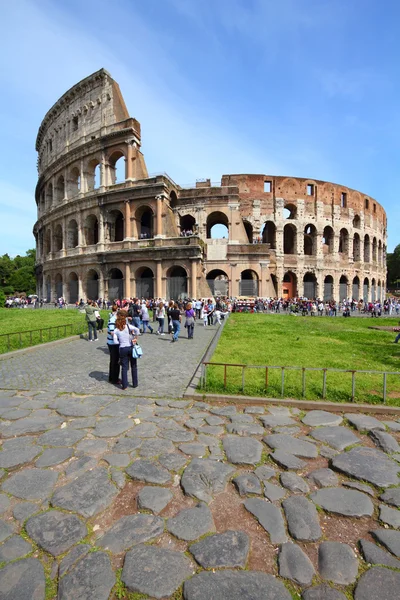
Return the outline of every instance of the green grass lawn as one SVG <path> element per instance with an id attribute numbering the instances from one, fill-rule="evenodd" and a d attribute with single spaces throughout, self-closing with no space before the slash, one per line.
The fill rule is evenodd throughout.
<path id="1" fill-rule="evenodd" d="M 86 332 L 87 330 L 85 315 L 75 308 L 72 309 L 0 309 L 0 354 L 8 351 L 26 347 Z M 101 311 L 106 325 L 108 316 L 108 311 Z M 8 339 L 4 334 L 19 334 L 17 335 L 10 335 Z"/>
<path id="2" fill-rule="evenodd" d="M 252 365 L 287 366 L 386 371 L 400 371 L 400 345 L 393 344 L 395 333 L 368 329 L 370 325 L 397 326 L 398 319 L 345 318 L 341 317 L 329 318 L 235 313 L 230 316 L 212 358 L 212 362 L 233 363 Z M 281 397 L 281 370 L 268 370 L 268 388 L 265 387 L 266 370 L 246 369 L 244 393 L 242 389 L 242 369 L 231 367 L 227 369 L 227 384 L 225 389 L 223 367 L 207 367 L 207 391 L 235 393 L 273 397 Z M 381 403 L 383 387 L 383 377 L 377 375 L 361 374 L 356 376 L 356 402 Z M 336 401 L 348 401 L 351 397 L 351 373 L 328 373 L 326 399 Z M 285 397 L 302 398 L 302 371 L 286 371 L 285 376 Z M 322 372 L 306 372 L 306 399 L 322 399 Z M 388 404 L 400 405 L 400 374 L 387 376 Z"/>

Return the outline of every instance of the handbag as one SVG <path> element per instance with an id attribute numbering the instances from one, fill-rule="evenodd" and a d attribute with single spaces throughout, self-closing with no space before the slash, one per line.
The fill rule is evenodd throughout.
<path id="1" fill-rule="evenodd" d="M 194 324 L 194 317 L 188 317 L 186 318 L 185 327 L 186 327 L 190 326 Z"/>
<path id="2" fill-rule="evenodd" d="M 132 348 L 132 354 L 133 358 L 137 359 L 142 357 L 143 353 L 142 347 L 138 344 L 134 344 Z"/>

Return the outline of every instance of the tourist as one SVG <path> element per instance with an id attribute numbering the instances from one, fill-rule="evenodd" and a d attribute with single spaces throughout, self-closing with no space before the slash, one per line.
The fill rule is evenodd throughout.
<path id="1" fill-rule="evenodd" d="M 109 377 L 108 381 L 114 385 L 121 384 L 121 380 L 119 377 L 120 368 L 119 359 L 119 343 L 114 341 L 115 322 L 116 322 L 118 308 L 116 304 L 112 306 L 112 311 L 110 314 L 107 327 L 107 343 L 110 355 L 109 370 Z"/>
<path id="2" fill-rule="evenodd" d="M 168 322 L 168 333 L 171 334 L 173 333 L 173 326 L 172 322 L 171 313 L 174 307 L 174 303 L 173 300 L 170 300 L 168 304 L 167 312 Z"/>
<path id="3" fill-rule="evenodd" d="M 396 327 L 392 329 L 394 330 L 392 331 L 397 332 L 397 335 L 394 341 L 394 343 L 398 343 L 400 339 L 400 327 Z M 399 326 L 400 326 L 400 321 L 398 322 Z"/>
<path id="4" fill-rule="evenodd" d="M 173 334 L 172 343 L 178 341 L 181 323 L 181 314 L 177 303 L 173 303 L 173 307 L 170 311 L 170 317 L 172 322 Z"/>
<path id="5" fill-rule="evenodd" d="M 122 390 L 126 390 L 128 386 L 128 369 L 130 364 L 131 370 L 133 387 L 136 388 L 138 385 L 137 359 L 132 357 L 132 345 L 137 343 L 136 337 L 131 336 L 135 332 L 135 328 L 131 325 L 127 323 L 127 319 L 128 313 L 123 310 L 118 311 L 115 323 L 114 336 L 114 342 L 119 344 L 119 352 L 121 367 Z"/>
<path id="6" fill-rule="evenodd" d="M 166 311 L 165 310 L 164 303 L 160 302 L 157 308 L 152 310 L 156 311 L 158 324 L 159 324 L 158 329 L 156 333 L 163 336 L 165 335 L 164 330 L 164 324 Z"/>
<path id="7" fill-rule="evenodd" d="M 85 308 L 86 319 L 88 324 L 88 341 L 91 342 L 93 341 L 92 336 L 93 334 L 94 341 L 97 341 L 97 332 L 96 328 L 97 324 L 96 313 L 96 309 L 92 300 L 88 300 L 87 304 Z"/>
<path id="8" fill-rule="evenodd" d="M 147 306 L 145 302 L 144 301 L 141 307 L 141 317 L 143 329 L 143 333 L 145 333 L 147 328 L 149 329 L 151 334 L 153 333 L 153 328 L 149 325 L 150 319 L 149 314 Z"/>
<path id="9" fill-rule="evenodd" d="M 186 320 L 184 325 L 187 330 L 188 335 L 188 339 L 193 339 L 194 330 L 195 314 L 195 313 L 192 307 L 192 303 L 190 301 L 186 306 L 185 314 Z"/>
<path id="10" fill-rule="evenodd" d="M 200 298 L 195 302 L 196 318 L 199 319 L 201 318 L 201 313 L 203 305 L 203 304 Z"/>
<path id="11" fill-rule="evenodd" d="M 214 312 L 215 307 L 211 299 L 209 299 L 207 305 L 207 322 L 208 326 L 211 326 L 213 324 Z"/>

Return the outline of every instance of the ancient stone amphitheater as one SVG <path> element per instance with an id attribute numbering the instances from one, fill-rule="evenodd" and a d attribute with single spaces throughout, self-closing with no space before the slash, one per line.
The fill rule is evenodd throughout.
<path id="1" fill-rule="evenodd" d="M 311 179 L 265 175 L 223 175 L 220 184 L 201 179 L 190 187 L 177 185 L 166 173 L 148 174 L 141 148 L 140 123 L 129 115 L 118 85 L 106 70 L 101 69 L 67 91 L 47 113 L 39 129 L 36 144 L 39 177 L 36 189 L 38 219 L 34 227 L 37 249 L 37 276 L 38 294 L 49 301 L 61 296 L 74 303 L 80 298 L 155 297 L 206 297 L 210 295 L 281 297 L 303 296 L 328 300 L 349 298 L 369 300 L 381 299 L 384 294 L 386 267 L 386 215 L 382 206 L 369 196 L 344 186 Z"/>

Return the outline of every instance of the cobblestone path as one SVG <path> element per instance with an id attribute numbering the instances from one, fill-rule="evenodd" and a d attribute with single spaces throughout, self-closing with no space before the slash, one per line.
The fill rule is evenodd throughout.
<path id="1" fill-rule="evenodd" d="M 45 380 L 47 391 L 0 391 L 0 600 L 116 600 L 123 597 L 198 600 L 288 600 L 301 597 L 305 600 L 391 600 L 397 597 L 400 587 L 400 421 L 353 414 L 340 415 L 319 411 L 302 412 L 276 406 L 213 406 L 199 402 L 101 394 L 59 394 L 51 390 L 55 380 Z M 77 342 L 56 348 L 50 362 L 59 366 L 62 381 L 69 381 L 59 354 L 77 348 L 76 368 L 80 369 L 80 356 L 98 357 L 102 366 L 106 358 L 96 345 Z M 178 370 L 183 352 L 179 343 L 164 350 L 176 358 L 171 362 Z M 164 345 L 148 336 L 146 344 Z"/>
<path id="2" fill-rule="evenodd" d="M 145 353 L 138 363 L 139 371 L 139 387 L 123 392 L 116 387 L 111 387 L 108 382 L 109 354 L 106 342 L 106 334 L 99 334 L 99 341 L 90 343 L 85 339 L 77 339 L 56 345 L 45 345 L 11 356 L 6 355 L 0 359 L 0 389 L 35 390 L 48 390 L 60 392 L 122 394 L 141 396 L 164 396 L 177 397 L 182 396 L 218 326 L 205 327 L 199 321 L 195 327 L 194 339 L 188 341 L 186 331 L 182 327 L 178 343 L 172 344 L 169 335 L 162 336 L 145 334 L 139 339 Z M 129 374 L 130 386 L 132 382 Z"/>

